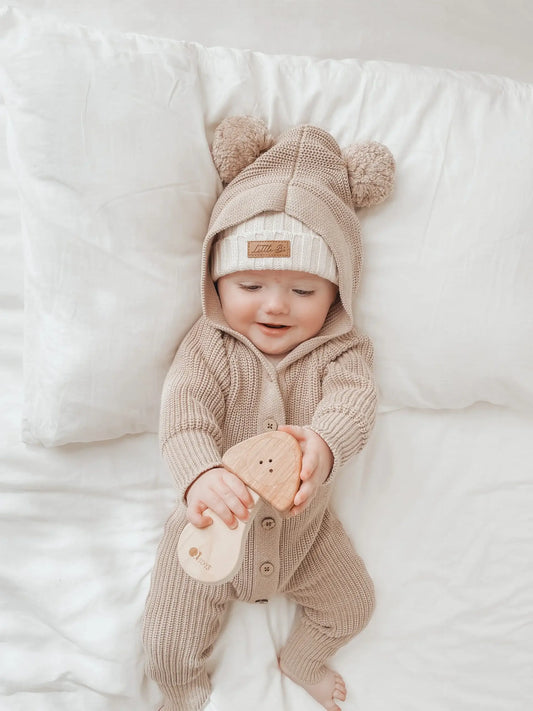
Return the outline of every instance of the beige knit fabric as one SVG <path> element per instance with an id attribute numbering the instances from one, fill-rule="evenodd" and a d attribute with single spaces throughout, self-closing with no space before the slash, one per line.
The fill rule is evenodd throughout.
<path id="1" fill-rule="evenodd" d="M 372 582 L 339 523 L 328 510 L 331 489 L 339 468 L 365 445 L 375 417 L 376 395 L 371 373 L 372 349 L 369 340 L 352 332 L 329 340 L 287 365 L 287 357 L 276 366 L 250 348 L 248 344 L 217 328 L 204 316 L 185 338 L 168 375 L 163 394 L 160 435 L 163 454 L 172 474 L 180 500 L 198 474 L 221 463 L 221 453 L 242 440 L 283 423 L 309 425 L 325 439 L 334 454 L 334 465 L 331 475 L 307 509 L 298 516 L 286 519 L 266 503 L 262 503 L 248 536 L 242 568 L 230 583 L 212 586 L 194 582 L 179 567 L 176 554 L 178 537 L 186 522 L 184 509 L 180 506 L 167 526 L 158 554 L 146 611 L 144 641 L 150 675 L 157 680 L 165 696 L 165 711 L 195 711 L 202 708 L 210 692 L 204 664 L 229 601 L 237 599 L 254 603 L 284 592 L 304 607 L 281 653 L 281 666 L 295 679 L 318 681 L 330 656 L 366 625 L 374 605 Z M 267 519 L 274 522 L 274 528 L 264 529 Z"/>
<path id="2" fill-rule="evenodd" d="M 178 537 L 186 521 L 185 508 L 180 504 L 168 521 L 158 553 L 145 613 L 144 640 L 149 673 L 158 682 L 165 697 L 165 711 L 199 711 L 210 694 L 205 664 L 228 604 L 235 599 L 253 602 L 266 601 L 281 592 L 298 602 L 301 611 L 280 654 L 281 667 L 294 678 L 306 681 L 319 681 L 329 657 L 367 624 L 374 605 L 373 585 L 364 565 L 328 505 L 333 482 L 341 466 L 365 445 L 376 416 L 376 392 L 372 375 L 372 347 L 370 341 L 352 327 L 352 297 L 358 283 L 361 259 L 358 221 L 351 205 L 345 166 L 336 143 L 325 131 L 307 126 L 291 130 L 226 187 L 215 207 L 204 246 L 202 272 L 202 298 L 204 314 L 185 338 L 168 373 L 162 398 L 160 437 L 162 452 L 174 479 L 182 503 L 188 487 L 200 473 L 221 464 L 221 453 L 242 440 L 285 423 L 309 426 L 327 442 L 334 456 L 333 470 L 308 507 L 297 517 L 284 517 L 263 501 L 248 535 L 242 567 L 233 580 L 221 585 L 204 585 L 188 577 L 178 565 L 176 551 Z M 295 349 L 278 362 L 270 362 L 249 340 L 227 327 L 209 271 L 210 248 L 218 232 L 271 209 L 288 213 L 322 236 L 334 256 L 339 274 L 340 300 L 332 306 L 321 332 Z"/>
<path id="3" fill-rule="evenodd" d="M 300 221 L 323 238 L 334 256 L 339 273 L 339 290 L 344 313 L 338 313 L 336 332 L 347 332 L 352 326 L 352 300 L 359 284 L 362 259 L 360 224 L 353 205 L 346 162 L 338 145 L 332 136 L 321 128 L 306 125 L 290 129 L 280 137 L 274 146 L 260 156 L 237 176 L 223 191 L 214 207 L 207 235 L 203 245 L 202 278 L 203 310 L 217 320 L 220 315 L 218 297 L 210 275 L 209 256 L 214 238 L 224 230 L 265 212 L 284 212 Z"/>

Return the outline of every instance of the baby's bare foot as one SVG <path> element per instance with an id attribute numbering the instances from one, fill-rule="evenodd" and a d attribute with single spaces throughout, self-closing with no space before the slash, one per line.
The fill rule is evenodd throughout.
<path id="1" fill-rule="evenodd" d="M 328 668 L 326 674 L 319 682 L 313 684 L 293 679 L 290 675 L 285 674 L 303 688 L 320 704 L 329 711 L 342 711 L 338 705 L 335 700 L 342 701 L 346 700 L 346 687 L 343 679 L 339 674 Z"/>

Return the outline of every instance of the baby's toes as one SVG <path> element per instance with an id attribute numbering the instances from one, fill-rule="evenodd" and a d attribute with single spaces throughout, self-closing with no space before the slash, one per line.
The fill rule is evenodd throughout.
<path id="1" fill-rule="evenodd" d="M 343 679 L 339 675 L 335 675 L 335 685 L 333 694 L 333 698 L 338 699 L 344 701 L 346 698 L 346 687 Z"/>

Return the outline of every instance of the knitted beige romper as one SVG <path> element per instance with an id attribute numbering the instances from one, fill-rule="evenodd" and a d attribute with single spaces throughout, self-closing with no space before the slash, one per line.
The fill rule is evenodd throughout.
<path id="1" fill-rule="evenodd" d="M 315 142 L 329 161 L 326 169 L 346 170 L 338 148 L 330 135 L 311 126 L 290 131 L 285 147 L 281 141 L 255 161 L 251 192 L 238 177 L 225 189 L 215 208 L 203 250 L 202 283 L 203 315 L 186 336 L 167 375 L 162 400 L 160 436 L 163 455 L 178 487 L 179 504 L 168 520 L 158 552 L 145 612 L 144 639 L 148 672 L 164 693 L 164 711 L 198 711 L 209 699 L 210 687 L 205 665 L 231 600 L 263 603 L 282 592 L 301 606 L 280 656 L 281 668 L 297 680 L 316 682 L 324 673 L 327 660 L 367 624 L 374 606 L 373 584 L 340 523 L 328 507 L 332 483 L 342 465 L 365 445 L 375 417 L 376 395 L 372 374 L 372 348 L 370 340 L 353 329 L 351 303 L 358 279 L 361 259 L 357 216 L 345 206 L 336 215 L 332 199 L 316 211 L 317 196 L 302 191 L 300 173 L 323 169 L 312 155 L 305 161 L 305 144 Z M 307 224 L 324 238 L 336 258 L 339 275 L 339 299 L 333 304 L 320 334 L 296 347 L 275 365 L 248 340 L 227 327 L 209 271 L 209 256 L 214 237 L 224 229 L 267 210 L 283 211 Z M 249 533 L 242 567 L 232 581 L 222 584 L 202 584 L 185 574 L 178 563 L 177 542 L 186 521 L 184 493 L 200 473 L 221 464 L 221 454 L 235 443 L 283 424 L 308 425 L 326 441 L 335 457 L 332 472 L 308 507 L 297 517 L 284 517 L 263 501 Z M 270 185 L 267 193 L 257 191 L 257 163 L 280 147 L 279 154 L 267 164 L 283 168 L 282 191 Z"/>

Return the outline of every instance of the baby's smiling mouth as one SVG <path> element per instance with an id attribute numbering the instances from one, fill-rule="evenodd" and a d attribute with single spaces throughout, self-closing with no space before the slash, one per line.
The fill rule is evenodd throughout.
<path id="1" fill-rule="evenodd" d="M 283 324 L 282 324 L 261 323 L 259 324 L 262 326 L 271 329 L 279 330 L 288 328 L 288 326 Z"/>

